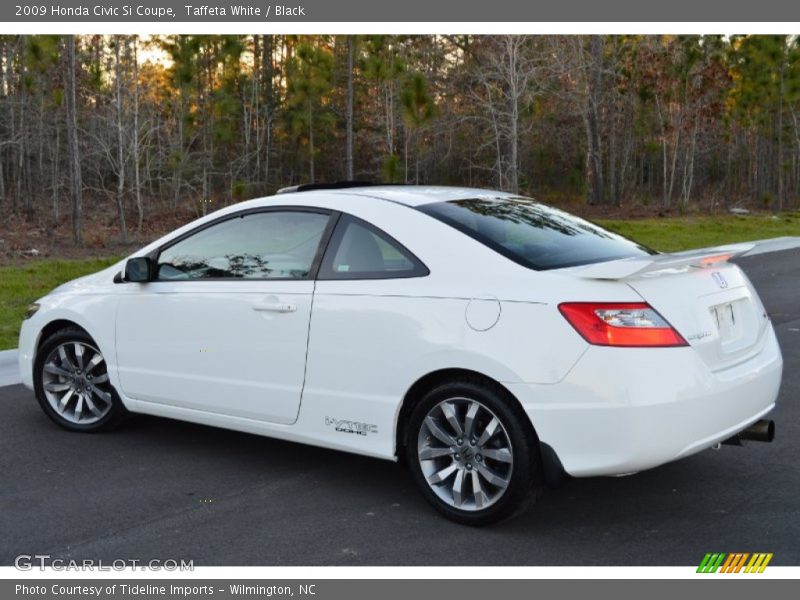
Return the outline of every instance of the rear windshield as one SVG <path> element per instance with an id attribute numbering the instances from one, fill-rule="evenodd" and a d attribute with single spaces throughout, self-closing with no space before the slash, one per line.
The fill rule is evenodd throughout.
<path id="1" fill-rule="evenodd" d="M 465 233 L 501 254 L 528 268 L 544 270 L 596 263 L 611 260 L 655 254 L 652 250 L 589 222 L 564 212 L 526 198 L 478 198 L 426 204 L 418 207 L 419 210 Z"/>

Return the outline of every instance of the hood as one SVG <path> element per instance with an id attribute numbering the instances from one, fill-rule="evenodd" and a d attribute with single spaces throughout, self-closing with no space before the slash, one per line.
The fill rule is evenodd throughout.
<path id="1" fill-rule="evenodd" d="M 104 286 L 112 280 L 115 274 L 121 270 L 124 260 L 96 273 L 76 278 L 57 287 L 50 292 L 47 296 L 75 293 L 91 293 L 97 288 L 102 285 Z"/>

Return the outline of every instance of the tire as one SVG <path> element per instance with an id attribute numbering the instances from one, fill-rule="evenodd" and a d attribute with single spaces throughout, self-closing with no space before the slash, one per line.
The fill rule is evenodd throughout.
<path id="1" fill-rule="evenodd" d="M 524 412 L 503 388 L 479 380 L 465 379 L 438 385 L 423 396 L 413 410 L 409 419 L 405 444 L 405 459 L 423 496 L 444 516 L 459 523 L 476 526 L 486 525 L 521 514 L 531 505 L 542 491 L 542 465 L 538 440 Z"/>
<path id="2" fill-rule="evenodd" d="M 106 362 L 93 339 L 83 330 L 76 328 L 66 328 L 55 333 L 46 339 L 38 350 L 33 372 L 35 395 L 43 411 L 56 424 L 70 431 L 83 432 L 96 432 L 109 430 L 115 427 L 129 414 L 108 379 Z"/>

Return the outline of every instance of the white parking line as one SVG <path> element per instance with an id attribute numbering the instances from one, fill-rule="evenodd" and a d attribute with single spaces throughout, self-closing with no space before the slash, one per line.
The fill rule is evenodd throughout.
<path id="1" fill-rule="evenodd" d="M 21 382 L 19 375 L 17 361 L 18 352 L 15 348 L 14 350 L 0 351 L 0 387 L 17 384 Z"/>

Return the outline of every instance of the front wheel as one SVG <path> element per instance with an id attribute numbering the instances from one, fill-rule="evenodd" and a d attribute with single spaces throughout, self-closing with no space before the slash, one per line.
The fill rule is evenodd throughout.
<path id="1" fill-rule="evenodd" d="M 42 409 L 56 424 L 73 431 L 93 432 L 111 428 L 121 420 L 127 412 L 110 384 L 106 361 L 92 338 L 84 330 L 69 328 L 57 332 L 45 340 L 38 352 L 34 367 L 34 386 L 37 399 Z"/>
<path id="2" fill-rule="evenodd" d="M 424 496 L 448 518 L 464 524 L 484 525 L 522 513 L 541 490 L 541 461 L 535 434 L 524 426 L 527 416 L 502 389 L 479 382 L 463 381 L 440 385 L 426 394 L 412 412 L 406 443 L 406 458 L 414 477 Z"/>

